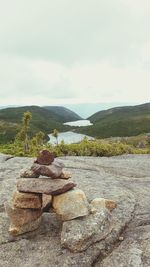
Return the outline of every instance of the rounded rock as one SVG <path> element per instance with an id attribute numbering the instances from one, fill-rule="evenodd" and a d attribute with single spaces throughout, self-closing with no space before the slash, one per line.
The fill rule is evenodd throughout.
<path id="1" fill-rule="evenodd" d="M 54 154 L 47 150 L 44 150 L 40 151 L 38 155 L 36 161 L 35 159 L 35 163 L 37 163 L 43 165 L 50 165 L 54 160 Z"/>

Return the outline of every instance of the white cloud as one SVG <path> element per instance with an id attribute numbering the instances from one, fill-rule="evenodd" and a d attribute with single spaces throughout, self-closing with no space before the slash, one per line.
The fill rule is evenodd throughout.
<path id="1" fill-rule="evenodd" d="M 127 67 L 117 68 L 108 63 L 96 64 L 85 64 L 77 63 L 67 67 L 63 65 L 47 61 L 20 59 L 7 57 L 3 57 L 1 60 L 3 66 L 0 72 L 1 87 L 0 94 L 0 105 L 19 104 L 19 105 L 32 104 L 44 105 L 69 103 L 94 102 L 146 102 L 150 101 L 150 92 L 149 88 L 150 80 L 150 70 L 145 68 L 143 69 L 139 67 Z"/>
<path id="2" fill-rule="evenodd" d="M 144 15 L 149 14 L 150 6 L 150 1 L 148 0 L 120 0 L 120 2 L 124 4 L 124 5 L 130 9 L 130 11 L 134 13 L 134 15 L 140 16 L 138 15 Z"/>
<path id="3" fill-rule="evenodd" d="M 81 102 L 146 102 L 150 101 L 150 95 L 149 91 L 150 83 L 150 33 L 149 29 L 150 19 L 149 13 L 150 7 L 150 0 L 82 0 L 71 1 L 69 0 L 25 0 L 27 1 L 13 0 L 12 2 L 6 0 L 1 2 L 0 17 L 0 105 L 17 104 L 36 104 L 40 105 L 49 104 L 57 104 Z"/>
<path id="4" fill-rule="evenodd" d="M 145 43 L 141 49 L 141 54 L 143 64 L 144 63 L 150 63 L 150 41 L 146 43 Z"/>
<path id="5" fill-rule="evenodd" d="M 0 53 L 6 53 L 10 55 L 23 56 L 28 58 L 55 61 L 64 64 L 72 64 L 77 60 L 83 62 L 94 63 L 104 62 L 107 60 L 114 65 L 123 65 L 136 64 L 138 59 L 139 50 L 142 44 L 150 39 L 149 28 L 150 20 L 148 4 L 147 0 L 121 0 L 81 0 L 72 1 L 68 0 L 28 0 L 24 1 L 14 0 L 12 2 L 6 0 L 1 3 L 0 16 L 0 35 L 1 39 L 0 46 Z M 144 11 L 144 16 L 142 12 L 138 16 L 138 10 Z"/>

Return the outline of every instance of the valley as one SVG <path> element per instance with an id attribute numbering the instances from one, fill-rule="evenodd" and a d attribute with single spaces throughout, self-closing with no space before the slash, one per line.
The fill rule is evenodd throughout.
<path id="1" fill-rule="evenodd" d="M 45 134 L 45 138 L 47 141 L 49 140 L 48 135 L 51 134 L 54 129 L 57 129 L 58 133 L 71 132 L 79 134 L 87 135 L 92 137 L 100 139 L 114 137 L 121 137 L 134 136 L 142 134 L 150 133 L 150 103 L 140 105 L 132 106 L 117 107 L 97 112 L 85 120 L 81 118 L 78 114 L 66 108 L 59 106 L 48 106 L 44 107 L 34 106 L 14 107 L 2 109 L 0 111 L 0 144 L 4 144 L 9 143 L 14 141 L 14 139 L 22 124 L 22 117 L 24 112 L 28 111 L 32 113 L 32 118 L 29 131 L 30 138 L 38 132 L 41 131 Z"/>

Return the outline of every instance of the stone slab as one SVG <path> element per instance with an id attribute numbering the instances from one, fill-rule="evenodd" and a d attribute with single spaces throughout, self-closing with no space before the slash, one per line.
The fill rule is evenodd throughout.
<path id="1" fill-rule="evenodd" d="M 30 179 L 26 178 L 22 178 L 17 180 L 17 188 L 19 192 L 24 192 L 37 193 L 41 193 L 51 195 L 58 195 L 68 191 L 77 185 L 73 182 L 60 179 L 42 178 L 37 179 L 32 178 Z"/>

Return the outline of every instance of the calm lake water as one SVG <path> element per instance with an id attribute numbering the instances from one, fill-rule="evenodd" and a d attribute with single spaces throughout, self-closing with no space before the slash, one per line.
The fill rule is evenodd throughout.
<path id="1" fill-rule="evenodd" d="M 82 125 L 82 127 L 85 126 L 89 126 L 94 124 L 89 121 L 91 120 L 78 120 L 76 121 L 68 122 L 64 123 L 64 125 L 75 126 L 81 127 Z"/>
<path id="2" fill-rule="evenodd" d="M 86 136 L 88 140 L 92 140 L 95 138 L 82 134 L 77 133 L 70 131 L 66 131 L 68 132 L 62 132 L 58 134 L 58 142 L 60 145 L 61 141 L 63 141 L 67 144 L 77 143 L 83 140 Z M 83 126 L 87 126 L 92 125 L 89 120 L 79 120 L 77 121 L 64 123 L 64 124 L 72 126 L 79 126 L 79 127 Z M 49 139 L 50 137 L 49 143 L 54 144 L 56 144 L 56 138 L 54 138 L 50 133 L 49 135 Z"/>
<path id="3" fill-rule="evenodd" d="M 67 132 L 63 132 L 58 134 L 58 142 L 60 145 L 61 141 L 64 141 L 66 144 L 77 143 L 83 140 L 85 136 L 89 139 L 87 140 L 93 140 L 93 138 L 89 136 L 83 135 L 85 134 L 80 134 L 69 131 Z M 49 143 L 54 144 L 56 144 L 56 140 L 50 133 L 49 137 L 50 137 Z"/>

